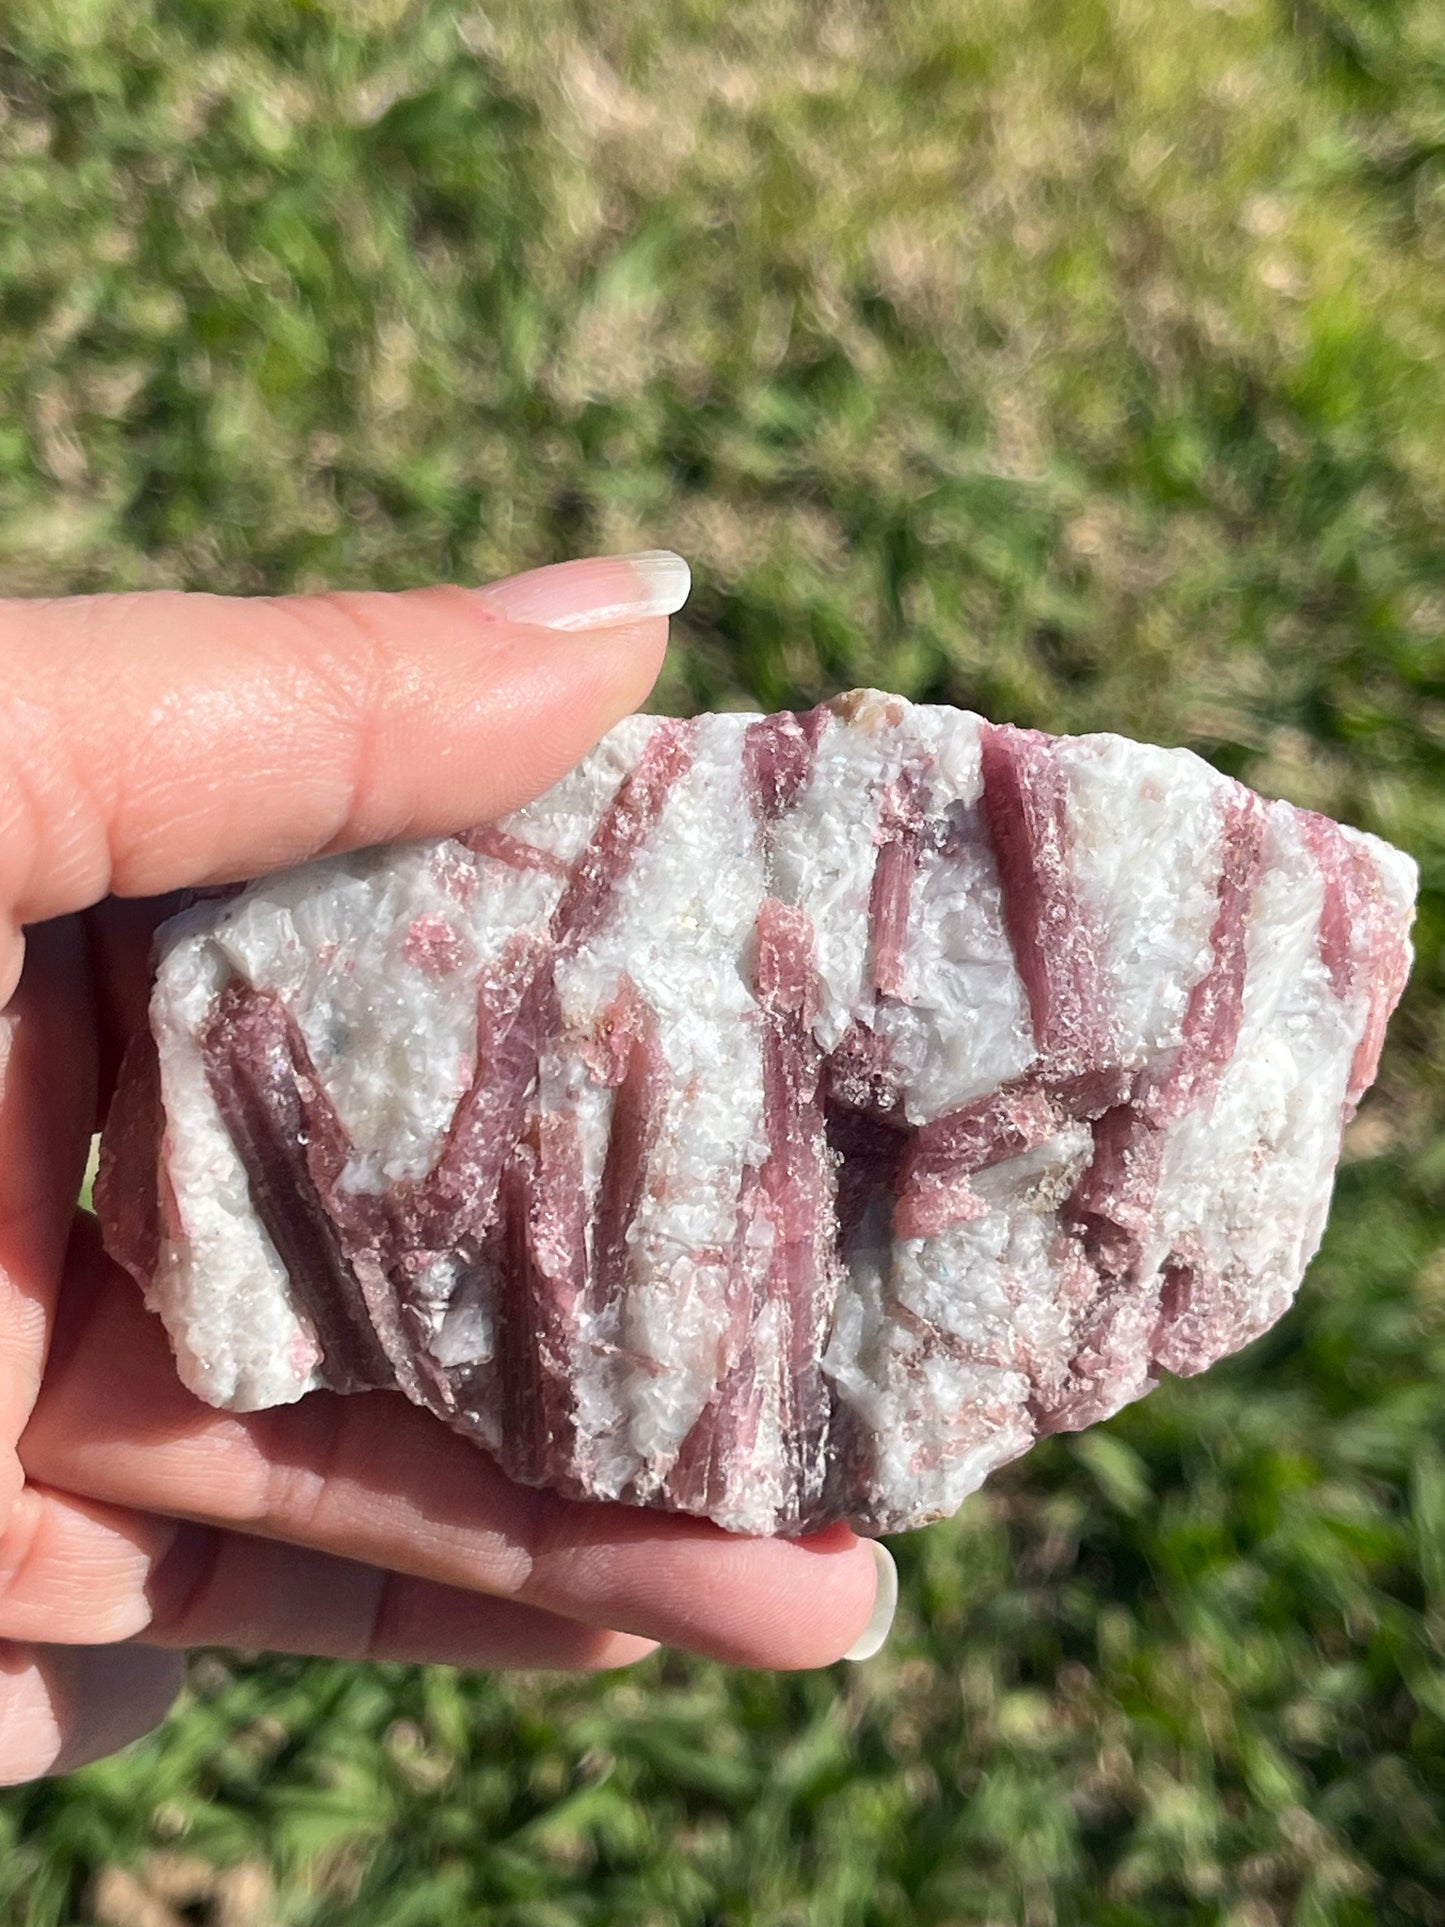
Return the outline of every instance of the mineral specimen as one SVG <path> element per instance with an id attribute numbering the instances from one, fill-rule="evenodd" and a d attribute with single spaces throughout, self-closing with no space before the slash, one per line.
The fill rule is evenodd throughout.
<path id="1" fill-rule="evenodd" d="M 1373 1076 L 1386 1021 L 1407 975 L 1414 865 L 1380 841 L 1240 788 L 1195 757 L 1102 735 L 1061 740 L 863 691 L 803 715 L 630 718 L 551 793 L 506 821 L 453 839 L 331 858 L 187 911 L 164 930 L 149 1036 L 132 1053 L 106 1134 L 99 1197 L 111 1246 L 166 1322 L 186 1384 L 212 1404 L 247 1410 L 296 1399 L 311 1388 L 393 1387 L 482 1443 L 518 1481 L 708 1515 L 736 1531 L 796 1533 L 841 1518 L 874 1532 L 939 1518 L 1042 1433 L 1088 1425 L 1150 1389 L 1160 1371 L 1193 1374 L 1263 1331 L 1286 1309 L 1320 1237 L 1343 1126 Z"/>

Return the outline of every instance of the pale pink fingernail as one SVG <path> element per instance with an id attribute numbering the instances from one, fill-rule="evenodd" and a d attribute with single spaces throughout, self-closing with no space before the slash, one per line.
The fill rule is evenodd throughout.
<path id="1" fill-rule="evenodd" d="M 898 1578 L 896 1565 L 889 1550 L 878 1541 L 868 1541 L 877 1572 L 877 1587 L 873 1609 L 867 1625 L 854 1643 L 842 1657 L 849 1661 L 860 1662 L 874 1657 L 884 1644 L 890 1632 L 896 1612 L 898 1597 Z"/>
<path id="2" fill-rule="evenodd" d="M 584 559 L 544 567 L 507 578 L 480 591 L 490 608 L 508 619 L 566 631 L 593 629 L 651 616 L 671 615 L 683 605 L 690 589 L 690 570 L 684 558 L 665 549 L 627 555 Z"/>

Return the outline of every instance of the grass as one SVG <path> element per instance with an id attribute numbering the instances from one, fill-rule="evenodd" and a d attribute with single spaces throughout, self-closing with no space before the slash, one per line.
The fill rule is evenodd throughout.
<path id="1" fill-rule="evenodd" d="M 481 578 L 555 555 L 670 543 L 691 557 L 698 582 L 660 698 L 668 706 L 809 700 L 862 680 L 1055 728 L 1107 726 L 1196 748 L 1233 774 L 1390 835 L 1422 861 L 1421 959 L 1377 1089 L 1354 1128 L 1329 1238 L 1294 1314 L 1245 1356 L 1078 1439 L 1049 1441 L 946 1525 L 898 1542 L 905 1605 L 887 1653 L 865 1669 L 769 1679 L 667 1656 L 600 1683 L 203 1656 L 185 1705 L 157 1739 L 78 1776 L 0 1798 L 0 1916 L 5 1922 L 419 1927 L 476 1919 L 512 1927 L 1014 1927 L 1313 1927 L 1445 1922 L 1445 314 L 1445 13 L 1431 0 L 614 0 L 414 0 L 9 0 L 0 43 L 0 586 L 15 593 L 158 584 L 246 591 Z"/>

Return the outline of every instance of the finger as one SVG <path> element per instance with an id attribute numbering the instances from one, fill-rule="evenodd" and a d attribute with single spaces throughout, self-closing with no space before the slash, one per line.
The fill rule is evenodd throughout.
<path id="1" fill-rule="evenodd" d="M 358 1660 L 443 1664 L 467 1669 L 596 1671 L 632 1664 L 653 1652 L 657 1642 L 576 1622 L 514 1600 L 480 1597 L 476 1593 L 318 1552 L 188 1523 L 179 1526 L 175 1547 L 149 1586 L 150 1621 L 138 1637 L 147 1644 L 184 1647 L 203 1644 Z"/>
<path id="2" fill-rule="evenodd" d="M 153 895 L 181 885 L 253 874 L 329 849 L 446 831 L 507 811 L 549 786 L 650 689 L 666 642 L 666 615 L 686 594 L 686 567 L 674 556 L 577 563 L 478 592 L 457 588 L 251 600 L 163 593 L 0 604 L 0 647 L 7 669 L 0 709 L 0 896 L 22 924 L 88 906 L 105 894 Z"/>
<path id="3" fill-rule="evenodd" d="M 175 1514 L 306 1546 L 745 1664 L 787 1669 L 828 1664 L 848 1650 L 869 1620 L 877 1591 L 877 1570 L 868 1547 L 841 1527 L 809 1541 L 753 1540 L 728 1535 L 705 1521 L 625 1507 L 577 1504 L 511 1484 L 486 1454 L 395 1395 L 311 1396 L 295 1406 L 252 1415 L 219 1414 L 190 1397 L 177 1379 L 161 1327 L 88 1237 L 78 1245 L 44 1390 L 20 1449 L 32 1480 L 129 1508 Z"/>
<path id="4" fill-rule="evenodd" d="M 85 1026 L 86 977 L 80 933 L 72 923 L 39 926 L 29 934 L 27 962 L 19 988 L 0 1017 L 0 1530 L 21 1486 L 21 1473 L 13 1448 L 33 1404 L 44 1363 L 49 1325 L 94 1114 L 92 1056 Z"/>
<path id="5" fill-rule="evenodd" d="M 184 1682 L 184 1662 L 177 1654 L 143 1647 L 53 1647 L 0 1644 L 0 1785 L 17 1785 L 49 1774 L 67 1772 L 109 1754 L 154 1729 L 165 1717 Z"/>
<path id="6" fill-rule="evenodd" d="M 171 1648 L 215 1644 L 329 1657 L 446 1664 L 464 1667 L 590 1670 L 631 1663 L 653 1651 L 652 1642 L 581 1624 L 512 1600 L 494 1599 L 315 1551 L 88 1501 L 32 1485 L 17 1505 L 0 1546 L 0 1639 L 92 1645 L 134 1639 Z"/>
<path id="7" fill-rule="evenodd" d="M 0 1543 L 0 1640 L 99 1645 L 127 1639 L 148 1625 L 151 1611 L 144 1591 L 148 1580 L 174 1549 L 179 1524 L 53 1491 L 29 1483 L 12 1509 Z"/>

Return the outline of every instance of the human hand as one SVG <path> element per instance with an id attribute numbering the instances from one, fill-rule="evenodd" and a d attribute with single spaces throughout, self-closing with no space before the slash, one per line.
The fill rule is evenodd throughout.
<path id="1" fill-rule="evenodd" d="M 476 592 L 454 589 L 250 601 L 166 594 L 0 603 L 0 1004 L 0 1547 L 0 1784 L 74 1767 L 136 1737 L 162 1718 L 182 1679 L 181 1648 L 200 1643 L 486 1667 L 608 1668 L 643 1656 L 661 1641 L 745 1665 L 804 1668 L 835 1660 L 887 1606 L 871 1549 L 843 1527 L 797 1542 L 734 1539 L 702 1520 L 569 1501 L 509 1484 L 486 1455 L 395 1395 L 314 1396 L 254 1416 L 214 1412 L 183 1390 L 161 1329 L 75 1208 L 85 1157 L 126 1034 L 144 1022 L 148 938 L 174 890 L 252 876 L 330 850 L 453 831 L 515 808 L 551 784 L 651 687 L 686 576 L 673 558 L 571 563 Z"/>

